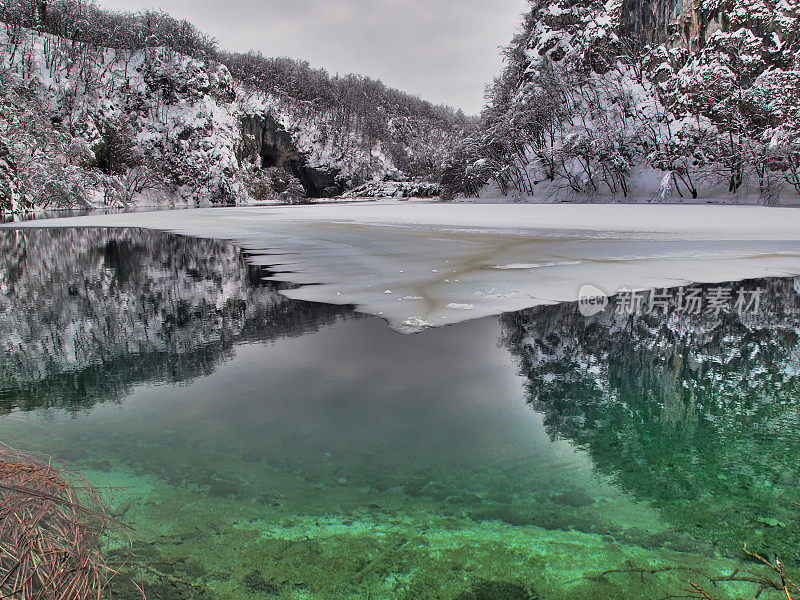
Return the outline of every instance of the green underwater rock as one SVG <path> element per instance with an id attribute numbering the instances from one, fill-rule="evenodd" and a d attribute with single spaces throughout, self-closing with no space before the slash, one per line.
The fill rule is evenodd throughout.
<path id="1" fill-rule="evenodd" d="M 469 592 L 465 592 L 456 596 L 453 600 L 536 600 L 524 586 L 513 582 L 497 581 L 480 581 L 475 584 Z"/>

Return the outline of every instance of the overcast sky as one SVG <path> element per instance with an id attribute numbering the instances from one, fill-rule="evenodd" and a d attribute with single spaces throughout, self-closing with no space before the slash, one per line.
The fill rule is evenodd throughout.
<path id="1" fill-rule="evenodd" d="M 307 60 L 314 66 L 326 68 L 331 73 L 357 73 L 380 79 L 388 85 L 410 92 L 437 103 L 445 103 L 475 115 L 482 107 L 484 87 L 503 67 L 497 46 L 508 44 L 521 22 L 519 16 L 527 6 L 526 0 L 98 0 L 98 4 L 112 9 L 134 11 L 147 8 L 160 8 L 178 18 L 187 19 L 203 31 L 216 37 L 222 48 L 236 51 L 259 50 L 268 56 L 286 56 Z"/>

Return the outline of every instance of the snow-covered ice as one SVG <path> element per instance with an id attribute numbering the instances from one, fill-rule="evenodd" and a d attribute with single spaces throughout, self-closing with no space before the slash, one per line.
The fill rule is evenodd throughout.
<path id="1" fill-rule="evenodd" d="M 360 311 L 382 316 L 398 331 L 408 332 L 550 303 L 577 300 L 580 287 L 591 284 L 611 294 L 618 290 L 674 287 L 693 282 L 710 283 L 768 276 L 800 275 L 800 209 L 741 206 L 610 205 L 449 205 L 433 203 L 372 203 L 368 204 L 279 207 L 221 208 L 105 215 L 13 223 L 4 227 L 139 227 L 200 237 L 230 239 L 250 252 L 252 263 L 271 266 L 272 279 L 300 285 L 283 293 L 292 298 L 356 306 Z"/>

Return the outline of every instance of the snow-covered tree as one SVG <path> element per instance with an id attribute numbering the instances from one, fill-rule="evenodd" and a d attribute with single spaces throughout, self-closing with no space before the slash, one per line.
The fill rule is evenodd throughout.
<path id="1" fill-rule="evenodd" d="M 634 3 L 622 0 L 532 0 L 521 31 L 506 50 L 506 71 L 488 88 L 487 105 L 482 116 L 480 155 L 471 161 L 491 164 L 490 175 L 501 191 L 537 195 L 588 198 L 598 195 L 625 198 L 633 195 L 696 198 L 701 194 L 759 194 L 765 203 L 797 190 L 797 136 L 800 105 L 800 2 L 796 0 L 707 0 L 693 4 L 656 0 Z M 451 181 L 465 180 L 466 163 L 460 176 L 448 174 Z M 473 193 L 466 187 L 453 193 Z"/>
<path id="2" fill-rule="evenodd" d="M 291 186 L 291 195 L 333 195 L 371 180 L 397 174 L 398 178 L 434 181 L 469 120 L 461 112 L 429 103 L 361 75 L 333 76 L 302 61 L 220 51 L 213 40 L 189 24 L 161 12 L 121 13 L 109 12 L 83 0 L 0 0 L 0 96 L 6 109 L 0 127 L 16 165 L 21 195 L 38 208 L 128 203 L 155 192 L 164 197 L 194 203 L 248 202 L 264 189 L 259 183 L 271 177 L 254 172 L 277 167 L 290 184 L 268 196 L 278 198 Z M 266 137 L 281 142 L 269 152 L 264 151 Z M 269 154 L 291 154 L 274 165 Z M 249 131 L 250 126 L 267 123 L 271 128 Z M 79 146 L 94 156 L 68 151 Z"/>
<path id="3" fill-rule="evenodd" d="M 9 212 L 18 212 L 21 207 L 21 196 L 19 188 L 17 170 L 15 162 L 5 141 L 0 136 L 0 210 L 5 210 Z"/>

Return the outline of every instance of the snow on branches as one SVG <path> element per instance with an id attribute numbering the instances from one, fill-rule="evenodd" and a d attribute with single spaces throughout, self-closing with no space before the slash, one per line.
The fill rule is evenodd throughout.
<path id="1" fill-rule="evenodd" d="M 799 192 L 800 132 L 800 0 L 705 0 L 697 3 L 651 0 L 636 3 L 628 0 L 533 0 L 522 31 L 506 50 L 507 67 L 490 88 L 481 126 L 454 156 L 461 157 L 446 174 L 445 190 L 449 195 L 474 194 L 478 186 L 466 174 L 480 172 L 482 186 L 493 181 L 501 191 L 545 198 L 612 196 L 660 199 L 715 197 L 757 197 L 767 203 Z"/>

